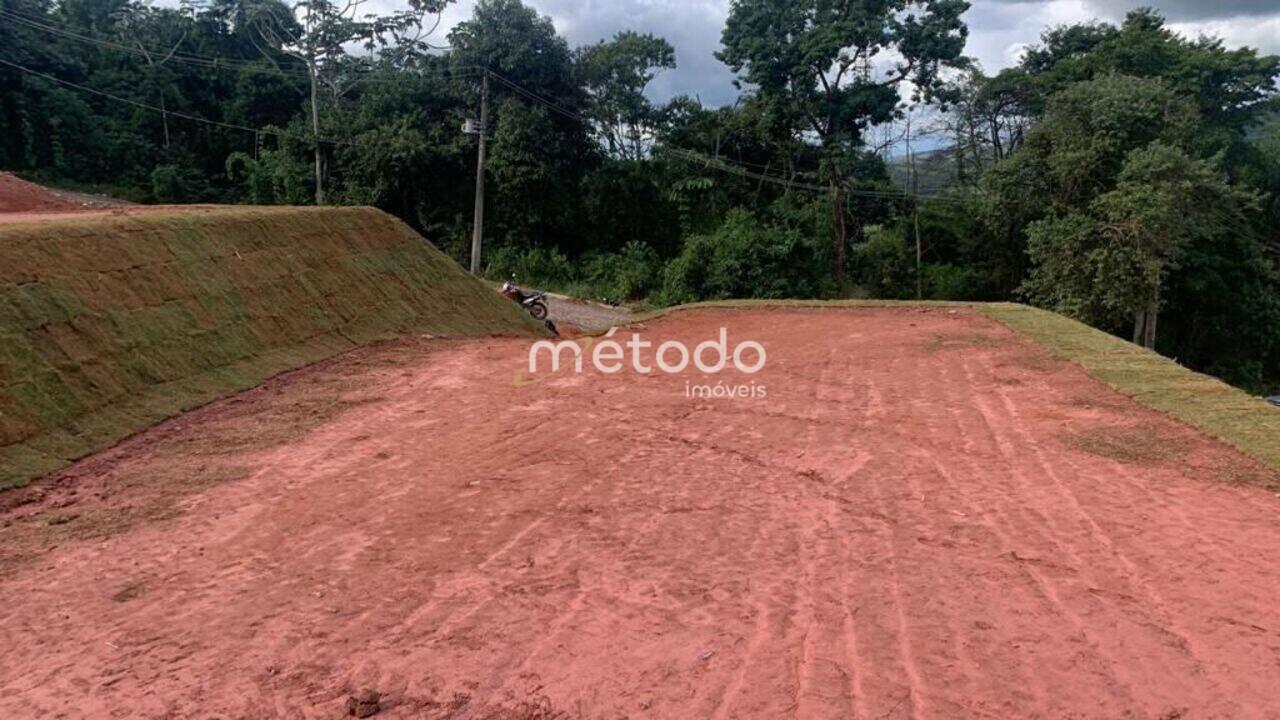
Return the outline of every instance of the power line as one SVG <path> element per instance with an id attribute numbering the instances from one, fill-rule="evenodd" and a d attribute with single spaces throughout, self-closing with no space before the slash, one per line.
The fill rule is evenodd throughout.
<path id="1" fill-rule="evenodd" d="M 657 145 L 657 149 L 685 161 L 741 177 L 790 189 L 826 194 L 831 191 L 829 187 L 795 180 L 753 170 L 746 166 L 753 164 L 717 156 L 713 157 L 671 145 Z M 161 108 L 68 81 L 1 59 L 6 65 L 63 85 L 145 109 L 213 126 L 303 141 L 309 140 L 278 131 L 253 128 L 199 117 Z M 448 74 L 459 79 L 487 75 L 518 94 L 584 126 L 594 134 L 600 133 L 591 119 L 519 84 L 492 69 L 471 65 L 451 67 Z M 265 68 L 251 60 L 174 52 L 170 60 L 208 69 L 243 70 L 299 79 L 308 78 L 305 70 L 289 71 L 279 67 Z M 45 32 L 96 46 L 143 57 L 169 53 L 141 46 L 133 47 L 85 35 L 39 22 L 9 10 L 0 8 L 0 15 Z M 844 191 L 847 196 L 887 200 L 924 199 L 948 201 L 938 197 L 926 198 L 917 194 L 899 191 L 860 190 L 846 187 Z M 358 145 L 349 141 L 320 138 L 319 142 L 335 145 Z M 411 73 L 416 77 L 427 77 L 422 73 Z M 395 77 L 387 81 L 399 81 Z"/>
<path id="2" fill-rule="evenodd" d="M 182 52 L 174 52 L 171 56 L 168 50 L 147 47 L 140 44 L 132 46 L 94 37 L 44 23 L 0 7 L 0 17 L 7 17 L 26 26 L 46 33 L 102 48 L 147 58 L 151 55 L 168 56 L 168 60 L 206 69 L 242 71 L 301 80 L 309 79 L 308 71 L 304 68 L 265 67 L 255 59 L 219 57 Z M 482 73 L 484 68 L 474 65 L 452 66 L 442 73 L 411 72 L 412 76 L 421 78 L 474 77 Z M 395 78 L 382 79 L 367 73 L 356 79 L 366 82 L 400 82 Z M 298 60 L 294 56 L 284 55 L 288 60 Z"/>
<path id="3" fill-rule="evenodd" d="M 162 108 L 62 79 L 24 66 L 0 57 L 0 63 L 37 77 L 84 92 L 103 97 L 140 108 L 199 123 L 221 128 L 277 137 L 283 139 L 306 143 L 312 142 L 313 138 L 301 137 L 269 128 L 257 128 L 205 118 Z M 335 145 L 356 146 L 361 144 L 350 141 L 321 138 L 314 138 L 319 142 Z"/>
<path id="4" fill-rule="evenodd" d="M 656 145 L 658 151 L 668 153 L 687 162 L 701 165 L 749 179 L 765 182 L 791 189 L 822 193 L 829 193 L 831 189 L 826 186 L 803 182 L 751 170 L 744 163 L 717 156 L 712 157 L 674 145 Z M 486 69 L 488 73 L 505 86 L 530 99 L 564 116 L 579 122 L 594 131 L 594 122 L 579 113 L 564 107 L 556 102 L 522 86 L 491 69 Z M 945 202 L 955 202 L 951 198 L 928 197 L 903 191 L 889 190 L 862 190 L 846 187 L 843 194 L 852 197 L 892 200 L 921 199 Z"/>

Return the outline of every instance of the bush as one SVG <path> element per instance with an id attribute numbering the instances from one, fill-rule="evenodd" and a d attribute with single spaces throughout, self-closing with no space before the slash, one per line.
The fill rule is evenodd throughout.
<path id="1" fill-rule="evenodd" d="M 490 277 L 505 280 L 513 276 L 520 282 L 533 285 L 546 284 L 562 286 L 577 279 L 573 264 L 565 254 L 553 248 L 534 247 L 522 249 L 510 246 L 501 246 L 492 251 L 488 257 L 487 273 Z"/>
<path id="2" fill-rule="evenodd" d="M 662 262 L 656 251 L 642 241 L 631 241 L 618 253 L 596 254 L 585 256 L 583 264 L 585 268 L 584 279 L 589 286 L 593 295 L 620 300 L 635 300 L 647 297 L 659 288 L 661 276 Z"/>
<path id="3" fill-rule="evenodd" d="M 863 295 L 878 298 L 910 298 L 915 296 L 915 252 L 899 230 L 880 226 L 866 227 L 866 241 L 854 246 L 852 277 Z"/>
<path id="4" fill-rule="evenodd" d="M 151 198 L 160 203 L 183 203 L 199 200 L 204 183 L 201 173 L 194 169 L 172 164 L 158 165 L 150 174 Z"/>
<path id="5" fill-rule="evenodd" d="M 982 297 L 989 282 L 987 274 L 978 269 L 948 264 L 934 264 L 924 266 L 925 291 L 930 299 L 945 300 L 974 300 Z"/>
<path id="6" fill-rule="evenodd" d="M 666 266 L 660 301 L 673 304 L 712 299 L 814 297 L 822 293 L 825 270 L 812 242 L 801 232 L 766 222 L 744 209 L 733 209 L 722 224 L 713 234 L 688 237 L 681 253 Z"/>
<path id="7" fill-rule="evenodd" d="M 239 185 L 242 193 L 255 204 L 280 204 L 301 205 L 314 203 L 314 170 L 312 165 L 291 155 L 286 150 L 263 150 L 257 158 L 242 152 L 231 153 L 225 164 L 228 178 Z"/>

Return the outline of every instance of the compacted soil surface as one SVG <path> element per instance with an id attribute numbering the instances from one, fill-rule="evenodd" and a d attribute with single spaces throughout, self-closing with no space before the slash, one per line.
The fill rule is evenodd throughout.
<path id="1" fill-rule="evenodd" d="M 66 212 L 80 210 L 80 204 L 36 184 L 25 181 L 7 172 L 0 172 L 0 213 L 19 213 Z"/>
<path id="2" fill-rule="evenodd" d="M 0 171 L 0 220 L 29 219 L 49 215 L 61 215 L 128 206 L 129 203 L 108 197 L 78 192 L 51 189 L 21 179 L 10 173 Z"/>
<path id="3" fill-rule="evenodd" d="M 0 522 L 0 717 L 333 718 L 376 711 L 379 718 L 1280 718 L 1280 499 L 1267 489 L 1268 471 L 1216 442 L 1138 406 L 982 316 L 963 310 L 707 310 L 681 313 L 615 335 L 700 344 L 727 327 L 730 344 L 755 339 L 769 350 L 764 371 L 710 379 L 756 386 L 748 398 L 691 398 L 686 388 L 708 382 L 701 374 L 564 372 L 530 383 L 527 340 L 444 341 L 416 338 L 359 351 L 178 419 L 7 498 Z"/>

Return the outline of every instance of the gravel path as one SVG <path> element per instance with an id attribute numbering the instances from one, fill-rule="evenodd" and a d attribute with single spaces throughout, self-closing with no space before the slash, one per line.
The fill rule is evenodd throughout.
<path id="1" fill-rule="evenodd" d="M 588 334 L 604 333 L 612 327 L 629 322 L 633 315 L 626 307 L 615 307 L 558 295 L 548 294 L 548 304 L 550 319 L 558 326 L 570 326 Z"/>

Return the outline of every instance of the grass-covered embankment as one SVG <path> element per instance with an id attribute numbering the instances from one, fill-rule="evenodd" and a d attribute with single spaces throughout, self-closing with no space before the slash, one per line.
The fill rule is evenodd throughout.
<path id="1" fill-rule="evenodd" d="M 373 341 L 407 333 L 459 336 L 540 333 L 540 327 L 394 218 L 369 208 L 230 208 L 214 210 L 63 219 L 39 223 L 0 224 L 0 489 L 23 484 L 175 414 L 253 386 L 274 375 Z"/>
<path id="2" fill-rule="evenodd" d="M 1011 303 L 976 305 L 981 312 L 1040 344 L 1058 356 L 1081 365 L 1088 373 L 1142 404 L 1167 414 L 1280 470 L 1280 410 L 1260 399 L 1213 377 L 1192 371 L 1163 356 L 1064 316 L 1037 308 Z"/>

